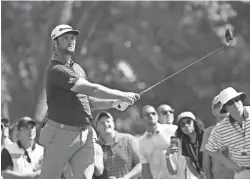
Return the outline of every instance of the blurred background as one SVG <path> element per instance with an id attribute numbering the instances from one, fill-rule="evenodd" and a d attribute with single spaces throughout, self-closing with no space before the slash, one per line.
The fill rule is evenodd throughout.
<path id="1" fill-rule="evenodd" d="M 1 1 L 1 47 L 1 115 L 10 119 L 12 123 L 24 116 L 29 116 L 40 122 L 46 117 L 47 109 L 44 88 L 44 72 L 53 52 L 50 37 L 51 30 L 58 24 L 68 24 L 79 30 L 81 34 L 77 37 L 77 45 L 73 60 L 77 62 L 86 70 L 89 80 L 109 87 L 127 91 L 139 92 L 143 90 L 223 45 L 225 29 L 230 28 L 235 32 L 236 40 L 235 46 L 224 49 L 184 71 L 147 93 L 133 106 L 124 112 L 110 110 L 116 119 L 118 130 L 139 134 L 144 131 L 139 115 L 141 107 L 146 104 L 157 106 L 164 103 L 168 104 L 176 110 L 176 115 L 185 110 L 189 110 L 195 113 L 204 122 L 206 127 L 214 124 L 215 120 L 211 112 L 211 101 L 223 88 L 231 86 L 239 91 L 243 91 L 250 95 L 250 85 L 249 81 L 250 73 L 250 20 L 250 3 L 242 1 L 219 2 L 215 1 L 187 2 L 146 2 L 132 1 L 124 2 L 120 1 L 100 2 L 96 1 L 82 2 L 73 1 L 57 2 L 44 1 L 38 2 L 13 2 Z M 244 104 L 250 105 L 250 96 Z M 94 116 L 99 111 L 93 111 Z"/>

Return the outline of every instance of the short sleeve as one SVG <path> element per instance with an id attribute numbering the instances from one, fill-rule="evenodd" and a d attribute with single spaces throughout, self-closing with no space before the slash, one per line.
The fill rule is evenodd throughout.
<path id="1" fill-rule="evenodd" d="M 66 89 L 66 90 L 70 90 L 75 84 L 78 80 L 79 79 L 79 75 L 77 75 L 74 71 L 74 70 L 69 67 L 64 66 L 60 65 L 55 65 L 50 71 L 47 77 L 50 84 L 50 85 Z"/>
<path id="2" fill-rule="evenodd" d="M 219 151 L 222 147 L 223 149 L 223 137 L 220 133 L 219 128 L 218 130 L 218 126 L 216 126 L 212 131 L 208 139 L 208 143 L 205 145 L 205 149 L 207 149 L 209 151 L 214 152 Z"/>
<path id="3" fill-rule="evenodd" d="M 139 154 L 140 163 L 145 164 L 145 163 L 149 163 L 145 150 L 145 147 L 147 147 L 143 145 L 143 141 L 141 139 L 139 142 L 139 150 L 140 156 Z"/>
<path id="4" fill-rule="evenodd" d="M 7 149 L 3 148 L 1 154 L 1 171 L 9 169 L 12 170 L 13 168 L 13 162 L 10 154 Z"/>

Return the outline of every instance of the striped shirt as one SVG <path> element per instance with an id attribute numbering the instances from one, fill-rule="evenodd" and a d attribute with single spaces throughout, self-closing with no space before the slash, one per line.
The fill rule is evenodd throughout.
<path id="1" fill-rule="evenodd" d="M 103 150 L 104 164 L 104 171 L 103 175 L 99 177 L 94 177 L 99 179 L 102 178 L 108 178 L 111 176 L 113 176 L 117 178 L 121 178 L 122 177 L 128 173 L 133 169 L 133 167 L 139 163 L 139 151 L 136 142 L 135 138 L 132 135 L 118 132 L 116 131 L 114 142 L 115 143 L 111 146 L 106 146 L 102 140 L 98 140 L 97 143 L 100 144 Z"/>
<path id="2" fill-rule="evenodd" d="M 229 157 L 240 166 L 246 166 L 250 167 L 250 114 L 250 107 L 246 107 L 244 108 L 245 128 L 245 137 L 243 137 L 244 131 L 238 124 L 230 122 L 229 118 L 226 118 L 216 125 L 211 134 L 205 147 L 208 151 L 214 152 L 224 148 L 228 148 L 229 152 Z"/>

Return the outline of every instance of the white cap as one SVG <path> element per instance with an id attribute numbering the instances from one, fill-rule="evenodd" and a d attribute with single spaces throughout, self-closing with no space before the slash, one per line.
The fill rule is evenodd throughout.
<path id="1" fill-rule="evenodd" d="M 234 88 L 230 87 L 227 88 L 222 90 L 219 95 L 219 100 L 222 104 L 222 107 L 221 112 L 224 112 L 224 108 L 223 108 L 226 103 L 231 100 L 237 97 L 241 97 L 242 101 L 243 100 L 246 98 L 246 94 L 242 92 L 237 92 Z"/>
<path id="2" fill-rule="evenodd" d="M 177 121 L 178 124 L 182 118 L 190 118 L 194 120 L 196 120 L 196 118 L 194 114 L 192 112 L 186 111 L 187 112 L 183 112 L 178 116 Z"/>
<path id="3" fill-rule="evenodd" d="M 51 39 L 53 40 L 63 34 L 67 32 L 71 32 L 75 34 L 75 35 L 79 35 L 81 33 L 77 30 L 74 30 L 71 26 L 64 24 L 62 24 L 57 26 L 52 30 L 51 35 Z"/>

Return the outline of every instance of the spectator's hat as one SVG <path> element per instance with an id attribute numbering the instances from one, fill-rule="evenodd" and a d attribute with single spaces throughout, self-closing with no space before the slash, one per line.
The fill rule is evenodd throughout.
<path id="1" fill-rule="evenodd" d="M 24 116 L 26 117 L 23 117 L 19 120 L 17 124 L 17 128 L 18 130 L 22 127 L 26 126 L 27 124 L 31 124 L 36 125 L 36 122 L 32 119 L 30 117 Z"/>
<path id="2" fill-rule="evenodd" d="M 246 93 L 242 92 L 237 92 L 234 88 L 230 87 L 227 88 L 222 90 L 219 95 L 219 100 L 222 104 L 221 114 L 222 113 L 226 113 L 225 106 L 229 101 L 234 99 L 240 97 L 241 100 L 244 101 L 246 97 Z"/>
<path id="3" fill-rule="evenodd" d="M 51 39 L 53 40 L 61 35 L 65 33 L 70 32 L 77 36 L 78 35 L 81 33 L 77 30 L 74 30 L 71 26 L 64 24 L 62 24 L 57 26 L 52 30 L 51 35 Z"/>
<path id="4" fill-rule="evenodd" d="M 180 121 L 184 118 L 189 118 L 193 120 L 197 120 L 196 119 L 195 115 L 191 112 L 189 111 L 185 111 L 187 112 L 183 112 L 180 114 L 179 115 L 177 119 L 177 123 L 178 125 Z"/>

